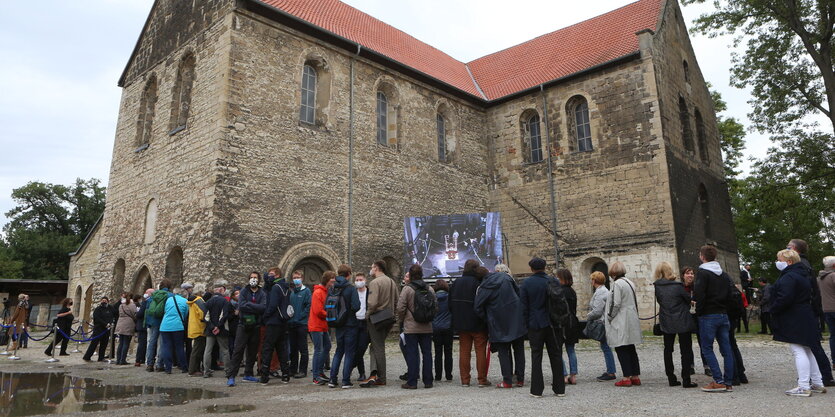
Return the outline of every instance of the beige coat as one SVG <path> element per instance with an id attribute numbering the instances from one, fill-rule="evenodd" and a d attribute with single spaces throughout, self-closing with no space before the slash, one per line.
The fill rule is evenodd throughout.
<path id="1" fill-rule="evenodd" d="M 115 329 L 115 333 L 119 335 L 129 336 L 133 336 L 135 332 L 137 309 L 137 304 L 130 303 L 132 304 L 120 304 L 118 309 L 119 315 Z"/>
<path id="2" fill-rule="evenodd" d="M 420 334 L 433 333 L 432 323 L 419 323 L 415 321 L 412 315 L 412 311 L 414 311 L 414 301 L 415 291 L 411 286 L 407 285 L 402 289 L 397 305 L 396 314 L 398 322 L 403 322 L 403 332 L 407 334 Z M 434 289 L 430 286 L 428 286 L 429 291 L 434 295 Z"/>
<path id="3" fill-rule="evenodd" d="M 395 310 L 399 295 L 398 287 L 393 279 L 385 275 L 378 275 L 367 284 L 368 292 L 366 317 L 369 318 L 372 314 L 385 309 Z"/>
<path id="4" fill-rule="evenodd" d="M 606 303 L 604 318 L 607 342 L 610 347 L 614 348 L 619 346 L 636 345 L 642 343 L 642 336 L 636 303 L 635 286 L 627 278 L 623 277 L 614 281 L 611 286 L 612 288 L 609 299 Z"/>

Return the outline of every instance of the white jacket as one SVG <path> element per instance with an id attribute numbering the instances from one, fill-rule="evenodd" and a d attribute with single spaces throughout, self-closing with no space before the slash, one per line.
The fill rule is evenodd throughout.
<path id="1" fill-rule="evenodd" d="M 606 304 L 604 319 L 607 341 L 610 347 L 614 348 L 619 346 L 636 345 L 642 343 L 642 335 L 636 302 L 636 297 L 634 284 L 626 278 L 622 277 L 612 282 L 612 289 L 609 300 Z"/>

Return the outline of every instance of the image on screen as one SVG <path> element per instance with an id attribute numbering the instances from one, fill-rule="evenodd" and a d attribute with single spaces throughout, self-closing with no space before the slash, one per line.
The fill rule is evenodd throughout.
<path id="1" fill-rule="evenodd" d="M 503 263 L 501 224 L 500 226 L 500 213 L 496 212 L 411 217 L 404 218 L 404 239 L 405 245 L 404 270 L 417 263 L 423 267 L 425 278 L 440 277 L 459 277 L 466 261 L 473 258 L 492 272 L 496 264 Z"/>

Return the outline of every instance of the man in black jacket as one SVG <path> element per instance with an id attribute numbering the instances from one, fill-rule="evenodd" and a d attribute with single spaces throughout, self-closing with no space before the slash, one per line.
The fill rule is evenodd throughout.
<path id="1" fill-rule="evenodd" d="M 239 319 L 235 337 L 234 350 L 230 361 L 226 366 L 227 386 L 236 386 L 235 378 L 237 375 L 246 351 L 246 359 L 243 380 L 247 382 L 259 382 L 253 372 L 260 336 L 261 318 L 265 311 L 267 297 L 259 285 L 261 273 L 251 272 L 247 286 L 241 289 L 238 300 Z"/>
<path id="2" fill-rule="evenodd" d="M 470 386 L 471 354 L 474 344 L 475 350 L 476 364 L 478 383 L 480 387 L 487 387 L 492 384 L 487 379 L 488 364 L 487 359 L 487 326 L 476 314 L 474 308 L 474 300 L 480 281 L 476 276 L 476 270 L 479 266 L 478 260 L 470 259 L 465 262 L 462 276 L 454 281 L 450 288 L 449 307 L 452 322 L 452 326 L 459 336 L 459 369 L 462 386 Z"/>
<path id="3" fill-rule="evenodd" d="M 282 275 L 278 268 L 272 268 L 275 273 L 272 285 L 267 295 L 267 301 L 263 317 L 266 330 L 261 355 L 260 383 L 265 386 L 269 380 L 271 364 L 274 350 L 277 354 L 281 373 L 281 382 L 286 384 L 290 381 L 288 353 L 287 348 L 287 337 L 288 323 L 290 318 L 287 312 L 291 290 Z"/>
<path id="4" fill-rule="evenodd" d="M 91 361 L 92 356 L 98 347 L 98 362 L 104 361 L 105 353 L 108 342 L 109 334 L 107 333 L 108 329 L 108 325 L 113 323 L 114 319 L 112 308 L 108 303 L 109 299 L 102 296 L 100 305 L 96 307 L 93 313 L 93 330 L 90 335 L 95 338 L 90 343 L 87 350 L 82 359 L 85 361 Z"/>
<path id="5" fill-rule="evenodd" d="M 225 282 L 219 282 L 215 284 L 214 294 L 205 304 L 206 311 L 205 315 L 206 325 L 205 333 L 206 337 L 206 346 L 203 359 L 204 367 L 204 378 L 211 377 L 213 364 L 212 355 L 214 345 L 218 344 L 219 355 L 220 361 L 224 363 L 224 366 L 228 366 L 229 361 L 228 342 L 229 332 L 227 329 L 227 322 L 232 314 L 231 303 L 225 298 L 226 286 Z"/>
<path id="6" fill-rule="evenodd" d="M 701 352 L 710 368 L 714 381 L 701 389 L 707 392 L 718 392 L 733 391 L 733 386 L 735 362 L 729 339 L 731 330 L 727 310 L 727 304 L 730 293 L 730 279 L 716 260 L 717 252 L 715 247 L 708 245 L 700 247 L 700 256 L 701 264 L 696 275 L 694 286 L 694 298 L 699 324 L 699 337 L 701 341 Z M 713 349 L 714 340 L 718 342 L 719 348 L 724 360 L 724 376 L 720 368 Z"/>
<path id="7" fill-rule="evenodd" d="M 531 386 L 530 395 L 534 397 L 541 397 L 544 390 L 544 384 L 542 367 L 543 347 L 547 348 L 552 374 L 552 389 L 555 394 L 560 397 L 565 395 L 565 381 L 563 377 L 562 350 L 562 335 L 560 331 L 552 326 L 548 310 L 548 295 L 549 283 L 554 283 L 555 278 L 547 275 L 544 271 L 546 263 L 543 259 L 533 258 L 529 263 L 532 275 L 525 279 L 521 286 L 521 298 L 524 316 L 528 331 L 528 337 L 531 349 Z M 559 287 L 559 281 L 555 283 Z"/>

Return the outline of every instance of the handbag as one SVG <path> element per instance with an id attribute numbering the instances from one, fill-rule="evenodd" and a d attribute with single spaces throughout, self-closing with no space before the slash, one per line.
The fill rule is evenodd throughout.
<path id="1" fill-rule="evenodd" d="M 386 308 L 370 315 L 369 319 L 372 325 L 379 329 L 384 328 L 395 321 L 393 310 Z"/>
<path id="2" fill-rule="evenodd" d="M 665 333 L 661 330 L 661 326 L 659 322 L 657 322 L 657 315 L 658 317 L 657 308 L 657 302 L 654 302 L 654 314 L 653 318 L 654 322 L 653 329 L 653 335 L 657 336 L 661 336 Z"/>
<path id="3" fill-rule="evenodd" d="M 582 332 L 589 338 L 600 342 L 604 341 L 606 337 L 605 326 L 601 319 L 588 322 Z"/>

